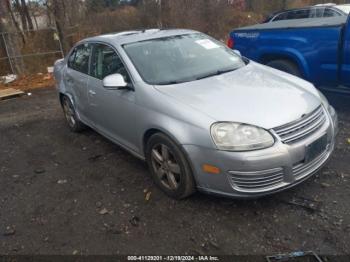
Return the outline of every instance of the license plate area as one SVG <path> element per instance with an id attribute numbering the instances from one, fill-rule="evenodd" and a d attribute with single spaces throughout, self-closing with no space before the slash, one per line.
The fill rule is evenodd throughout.
<path id="1" fill-rule="evenodd" d="M 310 162 L 315 159 L 319 156 L 324 152 L 326 151 L 328 138 L 327 139 L 327 134 L 324 135 L 315 141 L 308 145 L 307 144 L 306 150 L 306 154 L 305 161 L 306 163 Z"/>

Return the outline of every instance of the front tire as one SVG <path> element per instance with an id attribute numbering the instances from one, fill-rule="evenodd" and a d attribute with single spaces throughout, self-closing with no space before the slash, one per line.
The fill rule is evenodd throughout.
<path id="1" fill-rule="evenodd" d="M 72 132 L 80 132 L 84 130 L 85 129 L 85 125 L 79 120 L 77 116 L 73 105 L 70 100 L 67 96 L 63 96 L 62 99 L 62 106 L 65 117 L 66 120 L 69 127 Z"/>
<path id="2" fill-rule="evenodd" d="M 191 196 L 195 191 L 195 184 L 192 171 L 186 157 L 177 144 L 168 137 L 161 133 L 157 133 L 150 138 L 147 143 L 146 154 L 146 158 L 153 180 L 158 187 L 169 196 L 176 199 L 181 199 Z"/>

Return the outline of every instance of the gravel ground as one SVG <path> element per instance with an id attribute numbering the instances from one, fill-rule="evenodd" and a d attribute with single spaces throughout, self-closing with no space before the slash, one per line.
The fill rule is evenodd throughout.
<path id="1" fill-rule="evenodd" d="M 0 101 L 0 254 L 244 254 L 271 254 L 301 250 L 312 250 L 319 254 L 350 254 L 350 145 L 350 114 L 349 97 L 331 94 L 327 95 L 338 111 L 340 119 L 340 132 L 335 153 L 326 167 L 315 176 L 294 189 L 261 199 L 250 201 L 237 200 L 214 197 L 198 193 L 185 201 L 175 201 L 168 198 L 153 185 L 145 164 L 90 129 L 81 134 L 71 133 L 65 123 L 54 88 L 36 90 L 32 95 L 15 99 Z"/>

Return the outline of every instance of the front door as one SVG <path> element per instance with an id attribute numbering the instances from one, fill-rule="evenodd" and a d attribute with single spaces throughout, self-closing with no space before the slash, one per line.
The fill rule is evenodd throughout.
<path id="1" fill-rule="evenodd" d="M 122 61 L 115 50 L 109 46 L 104 44 L 94 44 L 92 54 L 90 75 L 87 89 L 89 105 L 89 116 L 95 128 L 108 137 L 125 146 L 132 150 L 137 151 L 136 143 L 137 145 L 136 132 L 134 127 L 135 111 L 135 91 L 127 90 L 112 90 L 104 88 L 102 80 L 107 76 L 113 74 L 118 73 L 122 75 L 128 83 L 132 83 L 130 77 Z"/>

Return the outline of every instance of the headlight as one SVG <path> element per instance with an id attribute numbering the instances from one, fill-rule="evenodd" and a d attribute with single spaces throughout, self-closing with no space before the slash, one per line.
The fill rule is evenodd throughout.
<path id="1" fill-rule="evenodd" d="M 231 151 L 247 151 L 266 148 L 272 146 L 274 143 L 274 139 L 271 134 L 267 131 L 261 128 L 245 124 L 226 122 L 220 122 L 212 125 L 211 130 L 211 134 L 214 141 L 218 149 L 222 150 Z"/>

